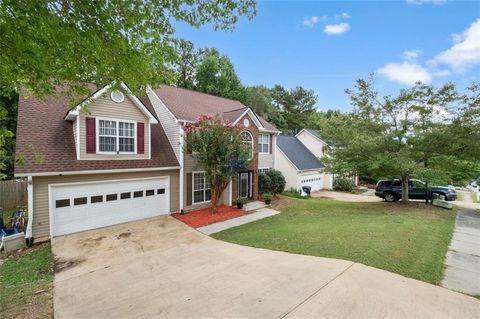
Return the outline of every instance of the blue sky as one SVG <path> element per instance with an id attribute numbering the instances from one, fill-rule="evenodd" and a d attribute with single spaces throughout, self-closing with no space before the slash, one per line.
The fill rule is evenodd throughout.
<path id="1" fill-rule="evenodd" d="M 252 21 L 242 19 L 233 32 L 215 31 L 209 26 L 196 29 L 181 25 L 177 29 L 177 35 L 193 42 L 198 47 L 215 47 L 230 57 L 243 83 L 247 85 L 263 84 L 269 86 L 280 84 L 288 88 L 299 86 L 314 90 L 319 97 L 318 108 L 347 110 L 351 108 L 344 90 L 353 87 L 355 79 L 368 76 L 373 71 L 376 75 L 376 88 L 383 93 L 390 93 L 407 86 L 417 79 L 436 85 L 451 81 L 464 88 L 473 81 L 480 81 L 480 1 L 416 0 L 393 1 L 257 1 L 258 14 Z"/>

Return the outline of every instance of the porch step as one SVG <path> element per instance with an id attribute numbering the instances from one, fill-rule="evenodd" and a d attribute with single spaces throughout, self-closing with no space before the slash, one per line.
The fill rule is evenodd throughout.
<path id="1" fill-rule="evenodd" d="M 263 208 L 265 208 L 271 206 L 264 203 L 266 202 L 258 201 L 251 201 L 244 205 L 242 209 L 245 211 L 249 211 L 256 210 Z"/>

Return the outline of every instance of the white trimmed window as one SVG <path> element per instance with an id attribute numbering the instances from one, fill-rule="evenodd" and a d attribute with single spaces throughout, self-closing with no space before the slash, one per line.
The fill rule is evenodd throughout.
<path id="1" fill-rule="evenodd" d="M 116 121 L 114 120 L 98 119 L 98 153 L 135 153 L 136 138 L 135 129 L 135 122 Z"/>
<path id="2" fill-rule="evenodd" d="M 259 153 L 269 153 L 270 149 L 270 138 L 269 134 L 259 134 Z"/>
<path id="3" fill-rule="evenodd" d="M 271 169 L 268 167 L 264 167 L 262 168 L 258 168 L 258 173 L 266 173 Z"/>
<path id="4" fill-rule="evenodd" d="M 193 188 L 193 204 L 206 202 L 211 200 L 211 191 L 210 186 L 206 178 L 206 176 L 204 172 L 198 172 L 192 174 L 193 182 L 192 184 Z"/>
<path id="5" fill-rule="evenodd" d="M 253 155 L 253 140 L 252 135 L 248 132 L 245 131 L 241 133 L 241 138 L 243 143 L 246 147 L 248 152 L 248 159 L 252 159 Z"/>

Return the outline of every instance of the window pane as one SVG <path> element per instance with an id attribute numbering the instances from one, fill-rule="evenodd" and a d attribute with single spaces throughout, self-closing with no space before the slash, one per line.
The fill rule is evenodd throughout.
<path id="1" fill-rule="evenodd" d="M 120 199 L 127 199 L 131 198 L 131 193 L 129 192 L 124 192 L 126 193 L 121 193 L 120 195 Z"/>
<path id="2" fill-rule="evenodd" d="M 134 194 L 134 198 L 143 197 L 143 191 L 135 191 Z"/>
<path id="3" fill-rule="evenodd" d="M 117 194 L 110 194 L 106 195 L 106 201 L 110 201 L 117 200 Z"/>
<path id="4" fill-rule="evenodd" d="M 203 202 L 204 200 L 204 191 L 194 191 L 194 201 L 195 203 L 199 202 Z"/>
<path id="5" fill-rule="evenodd" d="M 66 207 L 70 206 L 70 199 L 63 199 L 59 200 L 56 200 L 56 208 Z"/>
<path id="6" fill-rule="evenodd" d="M 119 151 L 122 152 L 134 152 L 134 138 L 128 138 L 120 137 L 119 140 Z"/>
<path id="7" fill-rule="evenodd" d="M 205 199 L 206 201 L 211 200 L 211 190 L 209 189 L 208 188 L 205 192 Z"/>
<path id="8" fill-rule="evenodd" d="M 90 197 L 91 203 L 96 203 L 103 202 L 103 196 L 101 195 L 97 195 L 99 196 L 92 196 L 91 199 Z"/>
<path id="9" fill-rule="evenodd" d="M 74 205 L 82 205 L 87 204 L 87 197 L 83 197 L 79 198 L 74 198 Z"/>
<path id="10" fill-rule="evenodd" d="M 99 139 L 99 150 L 103 152 L 116 152 L 116 138 L 114 137 L 108 137 L 100 136 Z"/>
<path id="11" fill-rule="evenodd" d="M 157 194 L 164 194 L 165 193 L 165 189 L 161 188 L 163 189 L 157 189 Z"/>
<path id="12" fill-rule="evenodd" d="M 152 188 L 152 190 L 146 190 L 146 196 L 152 196 L 156 193 L 155 192 Z"/>

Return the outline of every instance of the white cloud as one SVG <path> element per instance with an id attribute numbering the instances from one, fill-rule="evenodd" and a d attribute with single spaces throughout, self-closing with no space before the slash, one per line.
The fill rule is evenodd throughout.
<path id="1" fill-rule="evenodd" d="M 319 22 L 319 18 L 317 16 L 313 16 L 310 18 L 304 18 L 303 22 L 303 26 L 304 25 L 308 27 L 313 27 Z"/>
<path id="2" fill-rule="evenodd" d="M 421 54 L 423 54 L 424 53 L 420 50 L 416 49 L 412 50 L 407 50 L 402 53 L 402 56 L 404 60 L 411 62 L 415 62 Z"/>
<path id="3" fill-rule="evenodd" d="M 429 4 L 440 5 L 444 4 L 449 1 L 447 0 L 406 0 L 407 5 L 408 4 L 415 5 Z"/>
<path id="4" fill-rule="evenodd" d="M 346 19 L 350 19 L 351 17 L 348 13 L 344 12 L 341 12 L 343 13 L 337 14 L 335 16 L 335 20 Z"/>
<path id="5" fill-rule="evenodd" d="M 480 64 L 480 19 L 478 19 L 469 26 L 462 34 L 456 34 L 452 35 L 454 45 L 450 48 L 436 55 L 430 63 L 434 65 L 440 64 L 444 64 L 450 67 L 454 72 L 465 72 L 476 64 Z"/>
<path id="6" fill-rule="evenodd" d="M 343 23 L 326 25 L 323 31 L 324 32 L 330 35 L 339 35 L 349 31 L 350 30 L 350 26 L 348 23 L 342 22 Z"/>
<path id="7" fill-rule="evenodd" d="M 377 71 L 379 74 L 387 78 L 391 81 L 397 82 L 403 84 L 409 85 L 413 85 L 417 82 L 429 83 L 432 79 L 432 75 L 423 67 L 415 62 L 405 61 L 401 63 L 389 63 L 384 66 Z"/>

